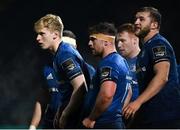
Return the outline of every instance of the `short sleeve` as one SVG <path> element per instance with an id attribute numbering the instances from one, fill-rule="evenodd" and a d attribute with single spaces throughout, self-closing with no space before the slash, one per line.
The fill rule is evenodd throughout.
<path id="1" fill-rule="evenodd" d="M 152 60 L 153 64 L 155 64 L 159 62 L 165 61 L 169 61 L 170 57 L 170 50 L 168 46 L 162 42 L 158 41 L 157 43 L 152 45 L 150 52 L 150 57 L 151 55 L 153 62 Z"/>

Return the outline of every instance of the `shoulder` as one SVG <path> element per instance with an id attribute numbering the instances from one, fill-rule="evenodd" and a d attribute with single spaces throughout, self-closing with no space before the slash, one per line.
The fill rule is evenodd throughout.
<path id="1" fill-rule="evenodd" d="M 150 42 L 150 44 L 146 44 L 152 47 L 159 46 L 165 46 L 167 48 L 172 48 L 170 43 L 169 42 L 166 38 L 159 34 L 158 34 L 148 42 Z"/>
<path id="2" fill-rule="evenodd" d="M 76 58 L 74 57 L 79 57 L 80 56 L 79 52 L 70 45 L 63 42 L 62 42 L 55 56 L 55 59 L 59 60 L 57 61 L 59 62 L 63 62 L 69 59 L 75 60 L 74 59 Z"/>
<path id="3" fill-rule="evenodd" d="M 65 54 L 64 53 L 70 54 L 68 53 L 73 54 L 71 53 L 77 49 L 74 48 L 70 45 L 68 43 L 62 42 L 60 46 L 59 53 Z"/>
<path id="4" fill-rule="evenodd" d="M 107 69 L 108 68 L 112 70 L 114 70 L 118 72 L 121 71 L 129 69 L 128 68 L 128 66 L 126 60 L 121 56 L 117 53 L 115 53 L 110 56 L 104 59 L 100 62 L 99 68 L 106 68 Z"/>
<path id="5" fill-rule="evenodd" d="M 108 65 L 116 64 L 121 61 L 124 61 L 124 59 L 121 55 L 116 52 L 115 52 L 111 54 L 101 60 L 102 64 L 110 64 Z"/>
<path id="6" fill-rule="evenodd" d="M 145 48 L 147 52 L 155 54 L 161 55 L 168 52 L 172 52 L 173 50 L 172 46 L 171 45 L 168 41 L 168 40 L 164 38 L 164 37 L 159 34 L 157 35 L 153 38 L 148 41 L 147 44 L 145 42 Z"/>

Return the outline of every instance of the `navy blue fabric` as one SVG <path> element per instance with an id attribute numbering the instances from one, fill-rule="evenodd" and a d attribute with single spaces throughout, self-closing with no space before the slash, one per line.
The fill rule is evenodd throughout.
<path id="1" fill-rule="evenodd" d="M 132 94 L 131 101 L 133 101 L 138 97 L 139 93 L 139 89 L 136 73 L 136 63 L 137 57 L 135 57 L 131 59 L 126 59 L 129 66 L 130 72 L 130 76 L 132 77 L 131 84 L 132 90 Z"/>
<path id="2" fill-rule="evenodd" d="M 70 45 L 63 42 L 61 42 L 55 55 L 53 61 L 53 66 L 58 83 L 60 84 L 59 91 L 60 92 L 62 96 L 61 100 L 62 110 L 63 112 L 64 106 L 65 106 L 69 103 L 71 95 L 73 91 L 73 88 L 70 82 L 79 75 L 84 74 L 87 83 L 87 87 L 86 89 L 87 91 L 91 83 L 91 76 L 93 75 L 93 71 L 94 71 L 92 66 L 86 63 L 78 51 Z M 77 109 L 77 113 L 74 113 L 74 115 L 72 115 L 72 118 L 69 118 L 69 124 L 65 127 L 68 128 L 76 128 L 77 123 L 80 119 L 82 111 L 83 106 L 81 106 Z M 81 99 L 80 98 L 80 102 L 83 102 L 85 98 Z"/>
<path id="3" fill-rule="evenodd" d="M 50 100 L 47 106 L 44 117 L 42 125 L 42 127 L 47 129 L 49 128 L 53 128 L 53 121 L 57 110 L 59 105 L 61 105 L 61 95 L 59 91 L 58 92 L 59 85 L 56 79 L 54 71 L 52 67 L 50 66 L 45 66 L 43 70 L 44 77 L 46 80 L 47 84 L 45 89 L 48 89 L 50 97 Z M 53 89 L 54 91 L 51 90 Z"/>
<path id="4" fill-rule="evenodd" d="M 112 53 L 102 59 L 99 64 L 96 71 L 95 77 L 93 80 L 93 88 L 90 89 L 89 94 L 90 96 L 88 105 L 90 106 L 88 108 L 87 106 L 89 112 L 87 115 L 89 114 L 93 107 L 95 103 L 97 95 L 100 89 L 100 86 L 103 82 L 108 81 L 112 81 L 116 83 L 117 85 L 116 91 L 112 102 L 110 106 L 107 109 L 96 121 L 96 127 L 94 128 L 120 128 L 121 124 L 123 124 L 122 120 L 122 116 L 121 111 L 122 113 L 122 107 L 125 99 L 127 95 L 128 89 L 130 82 L 127 77 L 129 76 L 129 69 L 126 60 L 123 58 L 117 53 Z M 117 120 L 120 123 L 116 123 Z M 108 126 L 110 127 L 105 127 Z"/>
<path id="5" fill-rule="evenodd" d="M 158 63 L 164 61 L 170 62 L 170 69 L 168 79 L 168 81 L 159 93 L 152 98 L 147 102 L 141 106 L 138 116 L 140 125 L 141 124 L 145 123 L 162 122 L 162 121 L 179 120 L 180 118 L 180 90 L 178 86 L 179 83 L 178 80 L 177 66 L 176 59 L 173 48 L 167 40 L 159 34 L 157 34 L 151 39 L 145 43 L 142 49 L 140 54 L 138 55 L 137 64 L 137 75 L 139 86 L 140 93 L 142 93 L 155 75 L 153 70 L 153 66 Z"/>

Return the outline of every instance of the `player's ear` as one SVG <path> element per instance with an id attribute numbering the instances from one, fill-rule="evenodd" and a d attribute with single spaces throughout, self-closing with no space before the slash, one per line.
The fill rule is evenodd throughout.
<path id="1" fill-rule="evenodd" d="M 111 44 L 109 42 L 105 41 L 104 40 L 104 45 L 107 46 L 109 45 L 107 44 Z"/>
<path id="2" fill-rule="evenodd" d="M 58 31 L 54 31 L 53 35 L 53 39 L 57 39 L 55 38 L 59 37 L 59 32 Z"/>
<path id="3" fill-rule="evenodd" d="M 158 23 L 156 22 L 152 22 L 151 25 L 152 30 L 153 29 L 157 29 L 158 27 Z"/>
<path id="4" fill-rule="evenodd" d="M 139 38 L 137 37 L 132 38 L 134 39 L 134 44 L 139 44 Z"/>

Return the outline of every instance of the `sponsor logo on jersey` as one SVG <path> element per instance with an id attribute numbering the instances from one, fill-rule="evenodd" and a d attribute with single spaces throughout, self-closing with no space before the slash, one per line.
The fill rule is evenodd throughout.
<path id="1" fill-rule="evenodd" d="M 65 69 L 66 72 L 72 71 L 76 66 L 72 59 L 70 59 L 72 58 L 68 59 L 62 63 L 63 69 Z"/>
<path id="2" fill-rule="evenodd" d="M 110 76 L 111 72 L 111 68 L 107 67 L 105 67 L 101 69 L 101 79 L 103 79 Z"/>
<path id="3" fill-rule="evenodd" d="M 166 50 L 165 46 L 157 46 L 153 48 L 152 47 L 153 53 L 153 54 L 155 58 L 160 57 L 166 56 Z"/>

